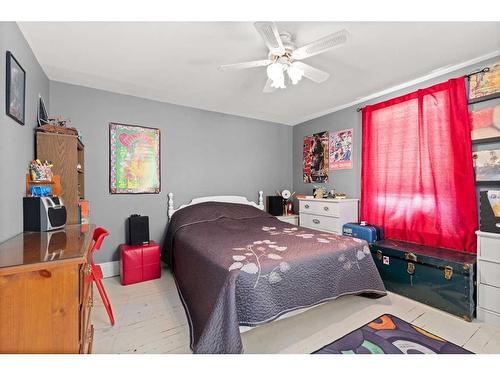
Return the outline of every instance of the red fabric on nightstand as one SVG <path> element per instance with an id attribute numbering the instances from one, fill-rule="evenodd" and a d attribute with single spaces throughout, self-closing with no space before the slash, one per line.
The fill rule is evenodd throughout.
<path id="1" fill-rule="evenodd" d="M 122 285 L 127 285 L 149 280 L 160 278 L 161 274 L 160 259 L 160 246 L 153 241 L 145 245 L 128 245 L 124 244 L 120 245 L 121 264 L 120 262 L 121 273 L 120 271 Z"/>

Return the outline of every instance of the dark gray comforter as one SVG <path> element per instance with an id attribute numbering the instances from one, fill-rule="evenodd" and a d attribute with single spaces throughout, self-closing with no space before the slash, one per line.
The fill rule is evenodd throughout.
<path id="1" fill-rule="evenodd" d="M 252 206 L 227 203 L 209 202 L 189 206 L 175 213 L 170 221 L 162 258 L 172 268 L 180 295 L 187 313 L 191 334 L 191 348 L 196 353 L 242 353 L 239 325 L 256 326 L 273 320 L 286 312 L 313 305 L 348 294 L 367 294 L 373 296 L 385 296 L 385 289 L 365 241 L 290 225 Z"/>

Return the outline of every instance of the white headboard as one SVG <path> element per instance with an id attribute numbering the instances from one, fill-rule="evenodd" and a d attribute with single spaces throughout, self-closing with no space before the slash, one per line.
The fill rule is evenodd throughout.
<path id="1" fill-rule="evenodd" d="M 260 209 L 264 211 L 263 195 L 263 191 L 258 191 L 258 204 L 254 202 L 250 201 L 245 197 L 239 196 L 213 196 L 201 197 L 192 199 L 190 203 L 183 205 L 174 210 L 173 193 L 168 193 L 168 218 L 170 219 L 176 211 L 188 206 L 195 204 L 206 202 L 215 202 L 236 203 L 250 205 Z"/>

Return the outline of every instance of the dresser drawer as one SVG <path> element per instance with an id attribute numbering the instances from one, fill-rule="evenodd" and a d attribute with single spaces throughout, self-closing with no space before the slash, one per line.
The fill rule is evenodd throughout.
<path id="1" fill-rule="evenodd" d="M 496 238 L 485 236 L 478 236 L 479 248 L 479 252 L 478 256 L 481 258 L 498 262 L 500 263 L 500 238 Z"/>
<path id="2" fill-rule="evenodd" d="M 478 264 L 480 279 L 480 283 L 500 288 L 500 263 L 496 263 L 480 260 L 479 259 Z"/>
<path id="3" fill-rule="evenodd" d="M 477 310 L 477 319 L 480 321 L 488 323 L 494 325 L 500 326 L 500 314 L 478 307 Z"/>
<path id="4" fill-rule="evenodd" d="M 483 284 L 480 284 L 478 288 L 478 301 L 479 307 L 495 312 L 500 313 L 500 288 L 495 287 Z"/>
<path id="5" fill-rule="evenodd" d="M 302 199 L 299 203 L 299 207 L 300 213 L 310 213 L 315 214 L 335 217 L 339 217 L 340 213 L 339 204 L 336 202 L 327 201 L 323 202 L 319 201 L 302 201 Z"/>
<path id="6" fill-rule="evenodd" d="M 339 234 L 341 230 L 341 226 L 340 221 L 338 218 L 326 216 L 303 213 L 300 216 L 300 226 L 308 228 L 327 231 L 334 232 Z"/>

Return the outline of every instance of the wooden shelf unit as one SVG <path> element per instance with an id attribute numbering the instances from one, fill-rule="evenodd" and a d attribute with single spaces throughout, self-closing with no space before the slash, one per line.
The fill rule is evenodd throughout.
<path id="1" fill-rule="evenodd" d="M 81 199 L 84 199 L 84 185 L 85 181 L 84 174 L 84 146 L 76 136 L 71 135 L 37 132 L 36 135 L 35 150 L 36 158 L 40 160 L 47 160 L 53 163 L 53 173 L 60 176 L 61 182 L 61 196 L 66 207 L 67 211 L 67 224 L 78 224 L 78 204 Z M 77 167 L 78 163 L 82 166 L 81 173 L 78 172 Z"/>

